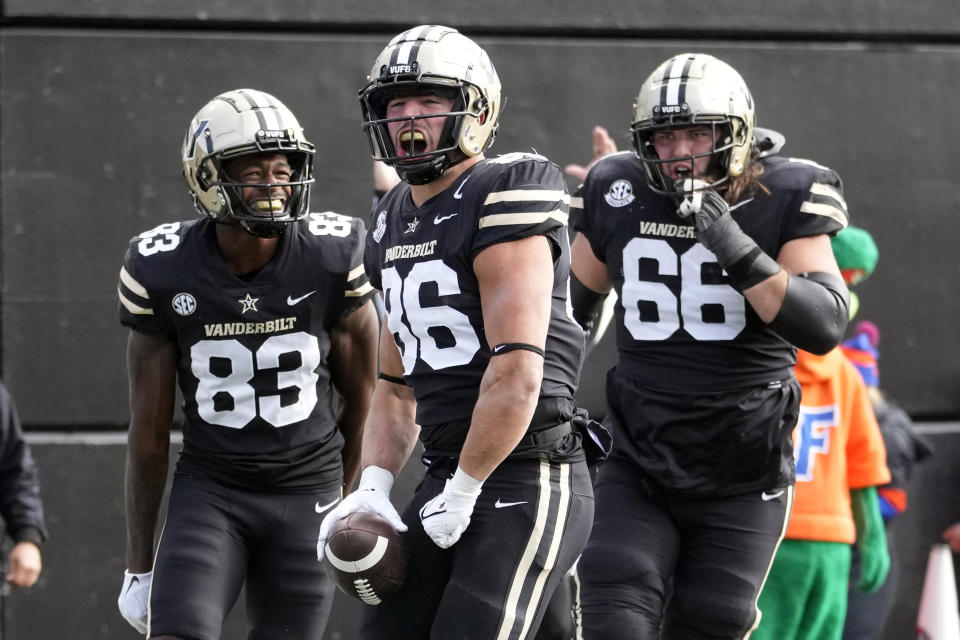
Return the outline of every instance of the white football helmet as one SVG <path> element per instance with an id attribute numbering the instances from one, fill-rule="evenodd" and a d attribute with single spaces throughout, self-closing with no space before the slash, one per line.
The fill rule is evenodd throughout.
<path id="1" fill-rule="evenodd" d="M 373 157 L 394 167 L 401 179 L 411 184 L 424 184 L 437 178 L 450 166 L 481 153 L 492 144 L 497 130 L 501 107 L 501 87 L 499 78 L 486 52 L 471 40 L 449 26 L 423 25 L 408 30 L 394 37 L 378 56 L 359 95 L 364 122 L 362 128 L 368 135 Z M 450 112 L 392 119 L 386 118 L 386 107 L 391 98 L 430 93 L 454 98 L 454 103 Z M 415 145 L 413 133 L 419 119 L 436 117 L 447 118 L 438 150 L 420 153 Z M 399 155 L 389 134 L 387 124 L 396 121 L 408 122 L 411 130 L 410 148 L 404 156 Z"/>
<path id="2" fill-rule="evenodd" d="M 706 54 L 687 53 L 672 57 L 660 65 L 643 83 L 634 105 L 634 115 L 631 127 L 635 152 L 643 164 L 651 188 L 658 193 L 681 197 L 695 182 L 697 190 L 715 187 L 733 177 L 741 175 L 750 161 L 755 123 L 755 108 L 751 94 L 739 73 L 725 62 Z M 687 180 L 681 185 L 675 185 L 665 177 L 661 170 L 662 163 L 690 160 L 691 167 L 696 156 L 681 158 L 659 158 L 652 143 L 653 133 L 659 129 L 681 127 L 692 125 L 711 125 L 716 132 L 714 147 L 707 155 L 711 157 L 708 180 Z"/>
<path id="3" fill-rule="evenodd" d="M 191 121 L 182 145 L 183 172 L 198 211 L 218 222 L 236 222 L 253 235 L 274 237 L 283 231 L 286 225 L 303 217 L 308 212 L 314 151 L 314 145 L 306 140 L 301 126 L 291 111 L 273 95 L 253 89 L 239 89 L 220 94 L 205 105 Z M 237 182 L 224 172 L 223 163 L 240 155 L 285 153 L 292 170 L 291 182 L 281 185 L 255 185 Z M 252 186 L 288 186 L 292 193 L 281 210 L 260 211 L 249 208 L 240 196 L 240 188 Z"/>

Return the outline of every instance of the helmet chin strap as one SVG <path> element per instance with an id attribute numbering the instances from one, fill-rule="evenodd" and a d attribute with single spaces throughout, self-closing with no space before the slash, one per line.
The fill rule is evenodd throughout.
<path id="1" fill-rule="evenodd" d="M 467 155 L 458 148 L 438 156 L 434 156 L 418 162 L 406 163 L 398 161 L 393 163 L 394 168 L 401 179 L 408 184 L 416 186 L 426 184 L 442 176 L 447 169 L 467 159 Z"/>
<path id="2" fill-rule="evenodd" d="M 278 237 L 284 233 L 286 229 L 287 223 L 283 222 L 267 221 L 255 221 L 243 219 L 238 221 L 242 228 L 252 235 L 263 238 L 274 238 Z"/>
<path id="3" fill-rule="evenodd" d="M 449 165 L 447 158 L 443 155 L 428 158 L 417 162 L 407 162 L 397 161 L 392 164 L 401 180 L 411 185 L 421 185 L 426 184 L 440 177 Z"/>

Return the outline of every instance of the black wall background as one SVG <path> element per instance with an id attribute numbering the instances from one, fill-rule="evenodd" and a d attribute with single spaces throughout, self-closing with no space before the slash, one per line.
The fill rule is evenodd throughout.
<path id="1" fill-rule="evenodd" d="M 860 286 L 861 317 L 876 320 L 882 331 L 882 383 L 913 416 L 937 432 L 938 456 L 918 472 L 910 515 L 897 525 L 911 580 L 889 638 L 911 633 L 928 545 L 959 510 L 955 422 L 960 415 L 957 323 L 960 319 L 956 239 L 960 234 L 955 170 L 960 126 L 955 80 L 960 77 L 960 18 L 951 0 L 766 3 L 759 0 L 700 2 L 532 0 L 473 2 L 294 0 L 271 4 L 246 0 L 4 0 L 0 17 L 0 366 L 33 438 L 71 431 L 91 438 L 40 440 L 37 445 L 54 539 L 47 548 L 47 569 L 38 588 L 9 598 L 10 638 L 134 637 L 114 609 L 122 566 L 122 435 L 127 419 L 124 334 L 115 319 L 115 285 L 127 238 L 162 222 L 193 217 L 180 172 L 178 148 L 189 119 L 212 95 L 245 85 L 274 93 L 291 107 L 318 148 L 314 208 L 366 216 L 370 190 L 370 160 L 359 127 L 356 93 L 374 56 L 391 36 L 414 23 L 454 25 L 486 47 L 498 69 L 508 99 L 494 153 L 534 148 L 562 165 L 589 159 L 591 125 L 604 124 L 626 149 L 630 107 L 641 81 L 659 61 L 684 50 L 705 51 L 727 60 L 742 73 L 757 100 L 759 123 L 787 135 L 786 153 L 828 164 L 842 174 L 853 223 L 872 232 L 882 253 L 876 274 Z M 596 412 L 602 412 L 602 373 L 612 358 L 612 345 L 605 341 L 587 362 L 580 399 Z"/>

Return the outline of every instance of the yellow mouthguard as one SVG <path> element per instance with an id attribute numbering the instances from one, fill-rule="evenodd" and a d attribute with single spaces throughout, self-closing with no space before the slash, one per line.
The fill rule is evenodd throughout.
<path id="1" fill-rule="evenodd" d="M 275 200 L 258 200 L 256 203 L 257 208 L 262 211 L 282 211 L 284 204 L 282 200 L 273 199 Z"/>

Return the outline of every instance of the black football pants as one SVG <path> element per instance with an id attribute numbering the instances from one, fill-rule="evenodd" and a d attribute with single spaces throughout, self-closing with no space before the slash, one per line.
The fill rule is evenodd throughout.
<path id="1" fill-rule="evenodd" d="M 339 497 L 339 491 L 325 495 L 305 494 L 263 493 L 227 487 L 205 478 L 178 474 L 173 481 L 167 517 L 155 561 L 150 606 L 150 635 L 168 635 L 199 640 L 219 640 L 222 624 L 245 583 L 247 615 L 250 627 L 248 640 L 313 640 L 321 637 L 332 606 L 334 585 L 316 556 L 317 538 L 323 515 L 316 512 L 317 505 L 326 505 Z"/>
<path id="2" fill-rule="evenodd" d="M 466 531 L 458 542 L 446 550 L 437 547 L 424 531 L 419 516 L 420 507 L 442 491 L 449 472 L 428 471 L 409 506 L 401 514 L 409 529 L 404 535 L 411 557 L 411 573 L 397 596 L 375 607 L 366 607 L 361 637 L 370 640 L 511 640 L 533 638 L 554 589 L 579 556 L 588 537 L 593 515 L 593 493 L 586 463 L 553 463 L 536 459 L 510 460 L 501 464 L 485 482 Z"/>
<path id="3" fill-rule="evenodd" d="M 610 638 L 690 640 L 701 639 L 742 640 L 757 620 L 756 601 L 786 527 L 793 494 L 792 486 L 758 490 L 742 495 L 693 500 L 659 494 L 643 482 L 633 466 L 613 459 L 601 466 L 596 485 L 597 508 L 593 531 L 578 565 L 582 585 L 584 640 L 606 640 Z"/>

